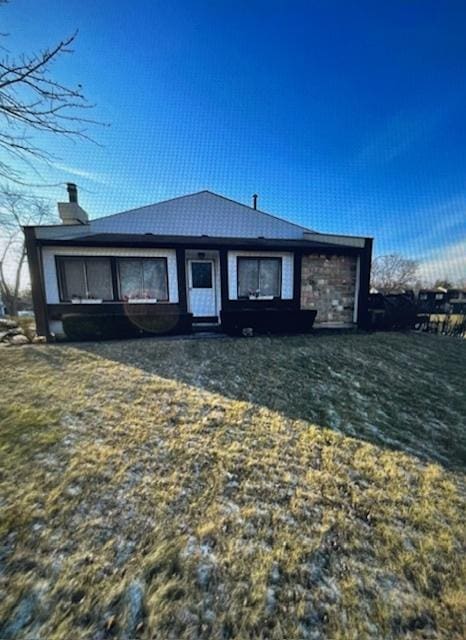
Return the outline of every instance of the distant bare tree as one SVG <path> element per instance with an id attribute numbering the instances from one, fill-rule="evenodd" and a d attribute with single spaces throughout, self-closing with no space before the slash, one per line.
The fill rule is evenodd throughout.
<path id="1" fill-rule="evenodd" d="M 48 160 L 51 156 L 44 149 L 35 145 L 31 137 L 35 132 L 44 132 L 72 138 L 89 138 L 86 128 L 88 124 L 100 124 L 82 116 L 82 111 L 93 107 L 86 99 L 79 84 L 75 87 L 69 87 L 53 79 L 50 74 L 53 63 L 64 54 L 72 53 L 71 47 L 76 38 L 76 33 L 52 47 L 30 55 L 22 54 L 16 57 L 6 53 L 0 60 L 0 147 L 13 159 L 18 159 L 30 165 L 34 159 Z M 0 160 L 0 176 L 20 183 L 21 175 L 8 161 Z"/>
<path id="2" fill-rule="evenodd" d="M 385 294 L 401 292 L 410 288 L 415 283 L 418 267 L 418 263 L 414 260 L 408 259 L 398 254 L 391 254 L 377 257 L 373 260 L 372 267 L 372 286 L 380 292 Z"/>
<path id="3" fill-rule="evenodd" d="M 25 263 L 26 251 L 22 225 L 37 225 L 47 222 L 53 222 L 54 218 L 51 213 L 49 205 L 46 200 L 3 187 L 0 191 L 0 295 L 10 314 L 16 316 L 18 309 L 18 304 L 22 284 L 21 279 L 22 271 Z M 5 264 L 8 261 L 10 275 L 7 274 Z"/>

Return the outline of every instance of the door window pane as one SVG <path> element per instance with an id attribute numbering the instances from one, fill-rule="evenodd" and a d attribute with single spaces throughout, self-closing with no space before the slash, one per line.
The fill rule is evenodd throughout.
<path id="1" fill-rule="evenodd" d="M 96 299 L 111 300 L 113 299 L 113 294 L 112 279 L 110 261 L 106 259 L 100 259 L 87 259 L 86 262 L 87 288 L 87 297 Z"/>
<path id="2" fill-rule="evenodd" d="M 274 259 L 262 259 L 260 262 L 260 295 L 267 296 L 280 296 L 280 281 L 281 261 Z"/>
<path id="3" fill-rule="evenodd" d="M 194 288 L 212 288 L 212 264 L 208 262 L 191 262 L 192 286 Z"/>
<path id="4" fill-rule="evenodd" d="M 63 260 L 63 271 L 62 271 L 64 279 L 62 297 L 66 300 L 70 300 L 73 298 L 86 298 L 86 288 L 85 281 L 84 264 L 82 260 L 71 260 Z"/>

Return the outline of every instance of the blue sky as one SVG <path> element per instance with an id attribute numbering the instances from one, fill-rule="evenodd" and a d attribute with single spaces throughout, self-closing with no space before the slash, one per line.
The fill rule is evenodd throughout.
<path id="1" fill-rule="evenodd" d="M 262 0 L 187 0 L 122 2 L 69 0 L 13 0 L 0 11 L 1 31 L 10 33 L 7 43 L 11 53 L 46 47 L 79 28 L 75 52 L 56 64 L 54 73 L 69 84 L 81 83 L 89 99 L 97 105 L 92 115 L 111 126 L 94 129 L 92 133 L 101 146 L 52 139 L 43 142 L 58 157 L 52 168 L 40 168 L 49 182 L 78 182 L 81 203 L 93 217 L 207 188 L 248 204 L 255 191 L 263 209 L 321 231 L 374 235 L 377 253 L 399 252 L 422 260 L 425 275 L 466 278 L 466 2 L 430 1 L 355 2 Z M 63 199 L 62 187 L 45 191 L 53 200 Z"/>

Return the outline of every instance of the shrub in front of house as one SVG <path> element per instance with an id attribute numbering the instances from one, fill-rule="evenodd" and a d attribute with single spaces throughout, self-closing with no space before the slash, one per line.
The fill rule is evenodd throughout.
<path id="1" fill-rule="evenodd" d="M 132 328 L 125 317 L 91 316 L 80 314 L 69 314 L 62 317 L 64 332 L 68 339 L 75 341 L 108 339 L 134 337 L 137 335 L 137 331 L 132 331 Z"/>
<path id="2" fill-rule="evenodd" d="M 191 314 L 172 314 L 165 313 L 157 315 L 136 315 L 132 317 L 111 315 L 66 314 L 62 317 L 63 329 L 67 339 L 74 341 L 99 340 L 126 339 L 145 336 L 166 335 L 173 333 L 189 333 L 192 329 L 192 319 Z"/>

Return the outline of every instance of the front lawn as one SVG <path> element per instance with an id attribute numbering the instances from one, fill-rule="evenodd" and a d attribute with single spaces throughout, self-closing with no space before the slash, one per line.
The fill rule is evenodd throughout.
<path id="1" fill-rule="evenodd" d="M 466 341 L 427 335 L 343 335 L 276 338 L 198 340 L 147 340 L 94 344 L 0 348 L 0 639 L 127 639 L 284 639 L 463 638 L 466 621 L 466 488 Z"/>

